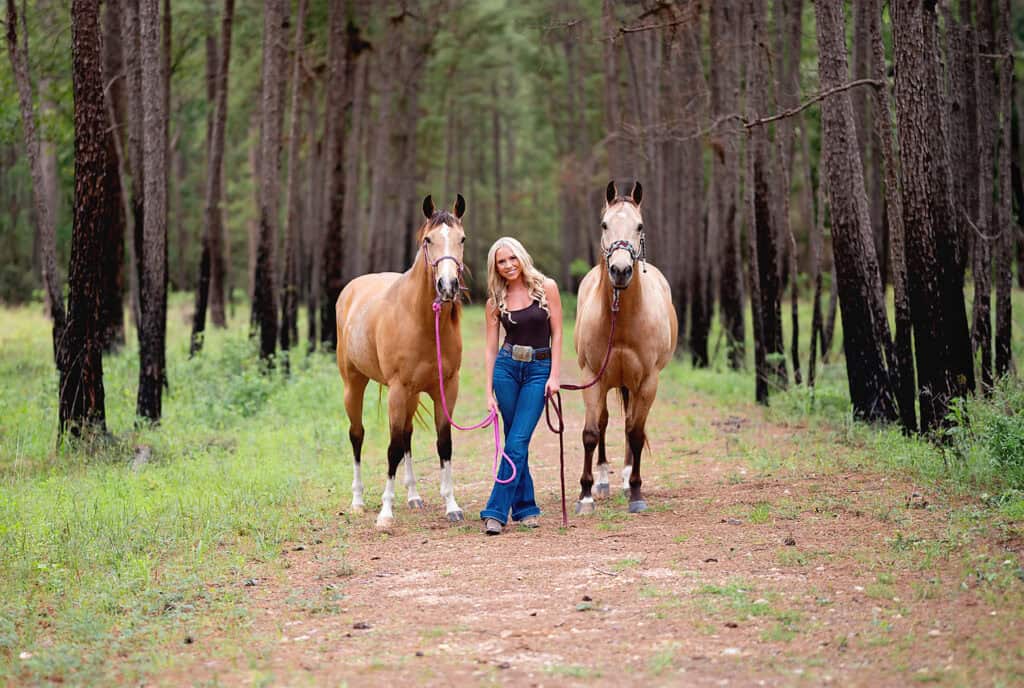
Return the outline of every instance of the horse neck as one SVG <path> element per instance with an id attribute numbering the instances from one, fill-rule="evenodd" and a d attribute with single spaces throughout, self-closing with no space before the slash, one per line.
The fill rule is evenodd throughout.
<path id="1" fill-rule="evenodd" d="M 411 311 L 411 319 L 418 327 L 433 332 L 434 324 L 434 313 L 432 305 L 437 295 L 432 278 L 432 270 L 426 263 L 421 248 L 416 254 L 413 266 L 402 275 L 400 289 L 400 302 L 408 304 Z M 459 310 L 458 304 L 442 304 L 440 323 L 440 329 L 442 336 L 458 324 Z"/>
<path id="2" fill-rule="evenodd" d="M 625 289 L 620 291 L 619 298 L 619 310 L 617 318 L 619 325 L 630 322 L 633 318 L 638 317 L 643 299 L 643 282 L 642 278 L 643 264 L 638 262 L 634 267 L 635 272 L 629 286 Z M 600 270 L 600 292 L 605 312 L 611 313 L 613 298 L 613 289 L 606 265 Z"/>

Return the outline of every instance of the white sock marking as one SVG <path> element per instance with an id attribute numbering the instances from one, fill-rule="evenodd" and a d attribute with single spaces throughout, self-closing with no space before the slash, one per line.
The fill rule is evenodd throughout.
<path id="1" fill-rule="evenodd" d="M 394 519 L 393 513 L 394 489 L 394 478 L 388 478 L 382 496 L 382 506 L 376 522 L 377 527 L 388 527 L 393 523 Z"/>
<path id="2" fill-rule="evenodd" d="M 412 502 L 420 499 L 416 487 L 416 480 L 414 475 L 412 458 L 410 453 L 406 453 L 403 458 L 403 462 L 405 465 L 405 477 L 403 483 L 407 489 L 407 501 Z"/>
<path id="3" fill-rule="evenodd" d="M 354 463 L 353 470 L 352 495 L 352 509 L 360 509 L 364 507 L 363 494 L 363 484 L 361 478 L 361 463 Z"/>
<path id="4" fill-rule="evenodd" d="M 596 484 L 607 486 L 609 483 L 609 468 L 607 463 L 602 464 L 598 464 L 597 469 Z"/>
<path id="5" fill-rule="evenodd" d="M 454 490 L 451 460 L 444 462 L 440 472 L 440 493 L 445 502 L 446 514 L 462 511 L 457 503 L 454 496 Z"/>
<path id="6" fill-rule="evenodd" d="M 630 486 L 629 485 L 629 481 L 632 469 L 631 465 L 625 465 L 622 470 L 623 490 L 628 490 Z"/>

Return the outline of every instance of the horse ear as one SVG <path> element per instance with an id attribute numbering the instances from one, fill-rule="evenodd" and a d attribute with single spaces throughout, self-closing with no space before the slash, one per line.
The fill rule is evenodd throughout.
<path id="1" fill-rule="evenodd" d="M 435 207 L 430 194 L 429 194 L 424 198 L 422 207 L 424 215 L 429 220 L 433 215 L 435 211 Z"/>
<path id="2" fill-rule="evenodd" d="M 617 192 L 614 180 L 610 180 L 606 188 L 606 203 L 610 206 L 617 196 Z"/>
<path id="3" fill-rule="evenodd" d="M 461 194 L 457 194 L 457 197 L 453 207 L 454 214 L 456 218 L 461 220 L 465 212 L 466 208 L 466 204 L 464 199 Z"/>
<path id="4" fill-rule="evenodd" d="M 642 199 L 642 187 L 639 181 L 635 181 L 630 195 L 637 206 L 640 206 Z"/>

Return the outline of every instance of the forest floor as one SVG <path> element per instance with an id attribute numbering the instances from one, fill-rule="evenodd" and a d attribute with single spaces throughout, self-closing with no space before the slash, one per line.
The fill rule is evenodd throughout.
<path id="1" fill-rule="evenodd" d="M 455 433 L 455 487 L 467 521 L 451 525 L 444 518 L 432 433 L 418 425 L 412 442 L 424 511 L 411 511 L 398 499 L 395 527 L 385 534 L 373 527 L 383 485 L 386 415 L 373 385 L 367 394 L 364 460 L 367 512 L 350 513 L 351 458 L 337 372 L 330 356 L 295 356 L 289 379 L 260 372 L 243 328 L 212 332 L 201 357 L 187 359 L 190 300 L 172 301 L 164 418 L 156 429 L 134 426 L 134 398 L 138 374 L 133 332 L 123 353 L 104 359 L 110 443 L 55 451 L 56 379 L 48 357 L 49 331 L 38 309 L 0 309 L 0 615 L 0 685 L 628 685 L 1022 685 L 1024 679 L 1024 500 L 1019 492 L 987 495 L 930 442 L 850 421 L 842 359 L 822 368 L 814 395 L 801 386 L 773 396 L 769 410 L 753 404 L 751 375 L 673 362 L 662 374 L 642 466 L 648 512 L 632 515 L 615 488 L 621 484 L 622 418 L 613 402 L 609 435 L 613 493 L 590 518 L 573 516 L 581 459 L 582 402 L 577 394 L 564 394 L 569 528 L 560 528 L 557 438 L 540 424 L 530 451 L 542 516 L 539 530 L 511 528 L 499 537 L 484 537 L 477 516 L 491 488 L 489 432 Z M 482 312 L 467 307 L 457 420 L 475 420 L 483 407 Z M 576 378 L 567 333 L 565 378 Z"/>
<path id="2" fill-rule="evenodd" d="M 623 496 L 601 501 L 594 517 L 572 517 L 578 474 L 579 403 L 569 403 L 569 528 L 561 529 L 556 437 L 540 426 L 530 453 L 543 516 L 539 530 L 512 527 L 499 537 L 485 537 L 476 518 L 491 484 L 483 461 L 459 465 L 457 496 L 469 520 L 453 527 L 445 521 L 432 458 L 415 460 L 426 510 L 396 510 L 397 524 L 388 534 L 375 530 L 374 497 L 363 515 L 348 514 L 347 493 L 337 497 L 346 538 L 316 537 L 282 549 L 283 567 L 271 578 L 237 580 L 250 613 L 246 629 L 211 626 L 173 648 L 167 673 L 155 677 L 158 683 L 201 682 L 246 685 L 758 685 L 1012 685 L 1024 680 L 1024 594 L 1021 531 L 981 519 L 968 501 L 950 500 L 906 480 L 843 466 L 859 449 L 832 442 L 832 431 L 770 422 L 758 407 L 725 408 L 700 395 L 677 396 L 667 391 L 650 422 L 652 450 L 642 460 L 649 512 L 629 515 Z M 486 456 L 486 432 L 459 438 L 460 455 Z M 608 429 L 611 446 L 621 437 L 621 418 Z"/>

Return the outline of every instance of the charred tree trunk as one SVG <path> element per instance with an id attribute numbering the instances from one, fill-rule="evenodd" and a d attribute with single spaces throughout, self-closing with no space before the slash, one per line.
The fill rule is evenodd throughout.
<path id="1" fill-rule="evenodd" d="M 108 0 L 105 4 L 103 23 L 104 83 L 110 85 L 106 100 L 113 106 L 108 108 L 108 119 L 112 133 L 107 139 L 110 149 L 107 160 L 112 169 L 107 176 L 110 192 L 115 193 L 116 211 L 111 217 L 113 221 L 103 229 L 108 250 L 104 253 L 107 262 L 100 271 L 104 281 L 101 308 L 101 316 L 103 327 L 103 344 L 105 353 L 120 350 L 125 344 L 124 310 L 124 240 L 126 220 L 122 195 L 121 180 L 117 140 L 124 118 L 123 97 L 123 57 L 120 33 L 120 1 Z"/>
<path id="2" fill-rule="evenodd" d="M 283 24 L 287 21 L 283 0 L 268 0 L 265 4 L 264 13 L 262 104 L 260 192 L 260 223 L 254 282 L 254 316 L 259 329 L 260 358 L 270 364 L 275 352 L 278 332 L 277 307 L 276 248 L 279 219 L 279 188 L 281 133 L 281 98 L 283 75 L 281 71 L 284 60 Z"/>
<path id="3" fill-rule="evenodd" d="M 143 240 L 141 260 L 144 269 L 140 277 L 140 326 L 139 330 L 140 372 L 136 415 L 153 423 L 160 421 L 162 410 L 162 392 L 166 381 L 165 362 L 166 319 L 167 173 L 166 91 L 164 80 L 170 76 L 164 69 L 159 0 L 141 0 L 139 13 L 141 58 L 143 74 L 142 96 L 145 197 Z"/>
<path id="4" fill-rule="evenodd" d="M 737 204 L 739 187 L 739 135 L 734 122 L 731 118 L 720 130 L 720 139 L 712 141 L 712 173 L 714 181 L 714 203 L 717 207 L 718 226 L 709 230 L 718 235 L 721 248 L 721 260 L 719 293 L 721 315 L 726 336 L 729 364 L 732 369 L 737 370 L 745 366 L 745 325 L 743 311 L 744 297 L 740 224 Z M 739 12 L 732 2 L 713 2 L 710 6 L 710 46 L 712 58 L 710 62 L 712 115 L 716 120 L 738 110 L 739 77 L 737 72 L 736 45 L 738 37 Z"/>
<path id="5" fill-rule="evenodd" d="M 349 176 L 350 152 L 349 120 L 353 120 L 351 91 L 359 55 L 369 47 L 361 35 L 360 28 L 351 22 L 346 26 L 340 9 L 332 4 L 329 54 L 330 76 L 326 116 L 334 120 L 329 126 L 328 157 L 328 192 L 325 204 L 327 215 L 323 245 L 321 323 L 321 341 L 326 350 L 334 350 L 336 342 L 335 304 L 346 280 L 352 278 L 345 274 L 345 243 L 350 234 L 353 239 L 356 226 L 351 215 L 346 214 Z M 383 141 L 377 145 L 385 145 L 389 136 L 382 132 Z M 384 228 L 374 227 L 382 232 Z"/>
<path id="6" fill-rule="evenodd" d="M 960 245 L 950 199 L 948 160 L 943 150 L 936 150 L 934 134 L 944 130 L 935 38 L 936 20 L 934 3 L 921 3 L 917 0 L 893 0 L 896 79 L 896 102 L 902 184 L 909 296 L 914 333 L 921 414 L 920 430 L 926 433 L 945 421 L 951 398 L 965 395 L 975 387 L 963 294 L 963 278 Z"/>
<path id="7" fill-rule="evenodd" d="M 996 170 L 994 161 L 999 125 L 996 97 L 997 76 L 991 59 L 973 57 L 971 78 L 976 79 L 977 104 L 978 108 L 976 126 L 977 151 L 973 170 L 964 169 L 968 175 L 966 186 L 970 186 L 977 201 L 971 215 L 975 229 L 972 233 L 974 293 L 972 316 L 971 341 L 973 354 L 978 357 L 982 390 L 991 390 L 992 382 L 991 281 L 993 248 L 997 241 L 996 235 L 999 230 L 998 212 L 993 202 L 993 196 Z M 976 43 L 968 47 L 973 55 L 981 53 L 990 55 L 995 52 L 995 19 L 993 13 L 993 0 L 978 0 L 977 7 L 978 34 Z M 970 212 L 973 206 L 969 206 L 961 212 Z"/>
<path id="8" fill-rule="evenodd" d="M 1012 218 L 1010 153 L 1011 143 L 1013 58 L 1013 44 L 1011 36 L 1011 13 L 1009 0 L 999 0 L 1000 19 L 998 36 L 999 94 L 999 112 L 1001 116 L 1000 142 L 998 155 L 999 203 L 997 216 L 999 238 L 996 243 L 996 309 L 995 372 L 997 376 L 1007 375 L 1013 372 L 1012 349 L 1012 314 L 1011 310 L 1012 280 L 1012 265 L 1015 231 Z"/>
<path id="9" fill-rule="evenodd" d="M 299 108 L 302 88 L 302 58 L 305 40 L 306 0 L 299 0 L 291 85 L 290 126 L 287 160 L 287 171 L 288 185 L 286 195 L 287 224 L 284 245 L 285 252 L 281 312 L 280 343 L 283 359 L 284 371 L 289 372 L 287 356 L 295 336 L 298 310 L 298 247 L 301 221 L 300 206 L 299 153 L 300 149 L 301 121 Z"/>
<path id="10" fill-rule="evenodd" d="M 75 157 L 75 189 L 74 218 L 69 276 L 69 297 L 66 327 L 59 342 L 57 366 L 61 373 L 59 392 L 59 434 L 69 430 L 78 437 L 83 431 L 105 431 L 105 404 L 103 383 L 101 302 L 103 290 L 101 272 L 105 259 L 104 227 L 113 220 L 113 197 L 109 195 L 110 149 L 107 139 L 111 136 L 104 103 L 100 58 L 99 6 L 97 0 L 72 0 L 72 72 L 74 99 Z"/>
<path id="11" fill-rule="evenodd" d="M 132 310 L 137 327 L 141 326 L 140 294 L 142 271 L 142 253 L 145 201 L 143 135 L 142 78 L 139 14 L 139 0 L 125 0 L 122 6 L 124 27 L 123 41 L 127 91 L 128 148 L 127 167 L 131 178 L 129 211 L 132 219 L 132 254 L 134 264 L 128 267 L 132 272 Z"/>
<path id="12" fill-rule="evenodd" d="M 881 0 L 870 0 L 870 36 L 872 51 L 872 77 L 883 84 L 875 88 L 876 105 L 874 122 L 876 137 L 879 142 L 884 163 L 885 199 L 891 248 L 891 259 L 894 294 L 896 336 L 893 355 L 889 360 L 890 379 L 895 390 L 901 422 L 906 435 L 917 430 L 915 383 L 910 307 L 908 292 L 905 244 L 904 212 L 900 194 L 898 161 L 893 146 L 893 133 L 891 125 L 891 109 L 881 30 Z"/>
<path id="13" fill-rule="evenodd" d="M 850 396 L 855 417 L 871 421 L 890 421 L 896 419 L 896 410 L 885 360 L 889 334 L 878 263 L 873 242 L 867 199 L 858 147 L 853 105 L 847 92 L 841 92 L 821 102 L 824 177 L 832 213 L 832 234 L 844 335 L 844 349 Z M 815 5 L 821 86 L 825 90 L 843 85 L 847 70 L 842 0 L 816 0 Z"/>
<path id="14" fill-rule="evenodd" d="M 785 389 L 788 384 L 783 339 L 781 308 L 782 285 L 780 265 L 780 235 L 774 221 L 771 175 L 772 159 L 766 126 L 754 127 L 750 140 L 753 165 L 754 218 L 751 231 L 755 238 L 754 245 L 757 251 L 758 283 L 760 298 L 762 344 L 764 349 L 764 363 L 763 376 L 766 384 L 776 389 Z M 768 60 L 767 47 L 764 43 L 766 33 L 764 0 L 751 0 L 751 57 L 753 61 L 747 97 L 757 115 L 765 114 L 767 107 L 768 80 L 765 71 Z"/>
<path id="15" fill-rule="evenodd" d="M 223 248 L 224 226 L 220 203 L 222 194 L 224 152 L 231 39 L 234 8 L 234 0 L 224 0 L 220 45 L 214 88 L 214 107 L 210 130 L 205 209 L 205 226 L 190 348 L 190 355 L 197 353 L 202 347 L 205 328 L 206 310 L 209 303 L 211 320 L 215 326 L 224 327 L 226 323 L 224 307 L 224 287 L 226 266 Z"/>

